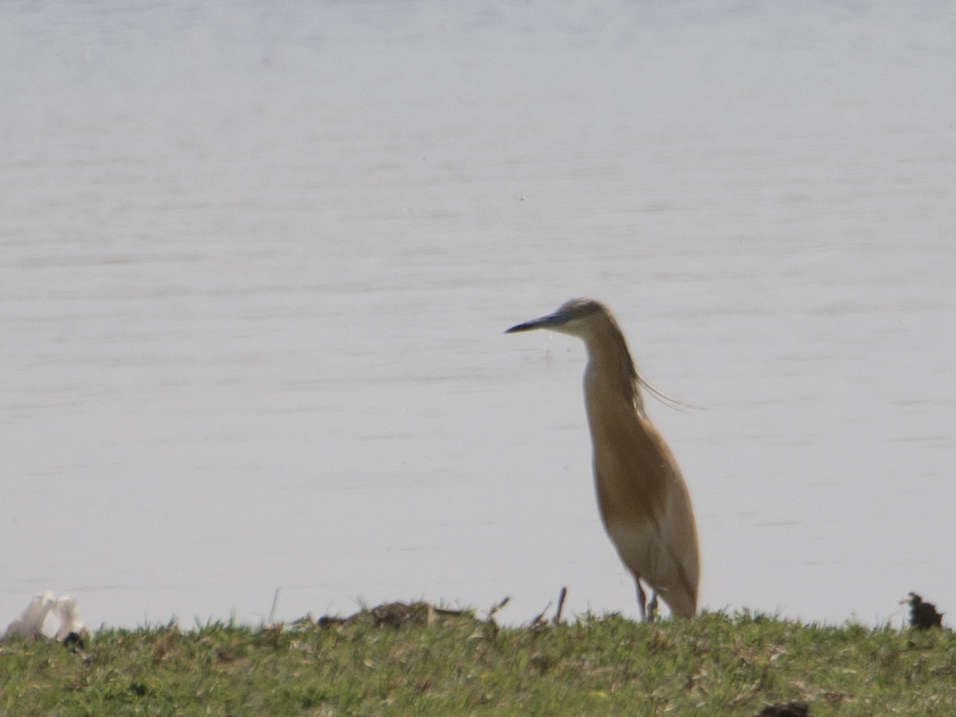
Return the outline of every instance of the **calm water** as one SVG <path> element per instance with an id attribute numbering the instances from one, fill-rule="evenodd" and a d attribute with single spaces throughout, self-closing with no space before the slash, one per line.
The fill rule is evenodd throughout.
<path id="1" fill-rule="evenodd" d="M 353 611 L 359 603 L 418 598 L 484 608 L 511 595 L 503 620 L 527 621 L 568 586 L 570 611 L 636 611 L 632 585 L 599 525 L 580 385 L 584 346 L 565 336 L 501 334 L 579 294 L 601 298 L 616 311 L 640 367 L 656 385 L 700 410 L 648 406 L 683 467 L 697 510 L 704 563 L 702 605 L 830 621 L 903 619 L 898 602 L 911 589 L 956 612 L 953 528 L 956 390 L 956 15 L 946 2 L 662 2 L 291 2 L 148 5 L 102 2 L 0 4 L 0 442 L 0 627 L 44 588 L 76 596 L 83 620 L 95 626 L 230 617 L 254 623 L 266 617 L 279 587 L 278 618 Z"/>

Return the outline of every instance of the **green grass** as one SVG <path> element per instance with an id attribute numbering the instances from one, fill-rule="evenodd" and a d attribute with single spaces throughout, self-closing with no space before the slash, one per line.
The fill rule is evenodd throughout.
<path id="1" fill-rule="evenodd" d="M 807 624 L 758 615 L 709 613 L 690 620 L 666 620 L 654 625 L 635 623 L 617 616 L 582 616 L 569 624 L 505 628 L 467 613 L 428 620 L 429 607 L 417 604 L 387 625 L 375 625 L 375 610 L 323 625 L 305 619 L 285 627 L 255 628 L 213 622 L 184 632 L 174 625 L 134 630 L 105 629 L 86 638 L 85 646 L 74 650 L 53 641 L 25 643 L 20 638 L 0 643 L 0 715 L 485 715 L 755 715 L 771 703 L 806 701 L 813 717 L 893 714 L 956 715 L 956 638 L 950 630 L 921 631 Z"/>

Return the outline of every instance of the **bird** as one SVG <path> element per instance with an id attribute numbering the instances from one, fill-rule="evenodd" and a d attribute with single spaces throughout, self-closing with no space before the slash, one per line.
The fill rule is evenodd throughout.
<path id="1" fill-rule="evenodd" d="M 641 386 L 660 398 L 669 400 L 640 375 L 629 352 L 624 335 L 608 307 L 594 299 L 570 299 L 551 314 L 510 327 L 505 334 L 545 329 L 583 339 L 589 356 L 584 373 L 584 398 L 593 451 L 593 470 L 599 509 L 604 526 L 623 563 L 635 579 L 641 619 L 652 623 L 656 617 L 658 593 L 675 617 L 694 617 L 697 609 L 700 568 L 698 535 L 690 495 L 673 454 L 645 413 Z M 648 603 L 643 582 L 654 592 Z"/>

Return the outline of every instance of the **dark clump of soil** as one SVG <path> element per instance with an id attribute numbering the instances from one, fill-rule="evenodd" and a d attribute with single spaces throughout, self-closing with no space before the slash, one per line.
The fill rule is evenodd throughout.
<path id="1" fill-rule="evenodd" d="M 757 717 L 810 717 L 809 709 L 807 703 L 795 701 L 794 702 L 784 703 L 768 706 L 758 713 Z"/>
<path id="2" fill-rule="evenodd" d="M 417 626 L 434 624 L 443 618 L 469 616 L 468 611 L 454 610 L 439 607 L 421 601 L 411 603 L 393 602 L 380 605 L 369 609 L 363 610 L 349 617 L 324 616 L 318 619 L 317 624 L 322 627 L 329 627 L 350 625 L 362 620 L 370 620 L 374 626 L 399 628 L 405 626 Z"/>
<path id="3" fill-rule="evenodd" d="M 911 592 L 909 601 L 910 609 L 910 620 L 912 628 L 925 630 L 935 627 L 941 627 L 943 614 L 937 612 L 935 605 L 924 601 L 920 595 Z"/>

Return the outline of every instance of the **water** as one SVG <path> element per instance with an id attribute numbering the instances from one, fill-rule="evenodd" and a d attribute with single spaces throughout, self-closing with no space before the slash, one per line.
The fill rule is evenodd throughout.
<path id="1" fill-rule="evenodd" d="M 94 626 L 236 618 L 254 624 L 268 616 L 277 587 L 276 618 L 351 612 L 361 603 L 418 598 L 486 608 L 510 594 L 503 620 L 525 622 L 569 587 L 568 611 L 636 611 L 632 585 L 598 523 L 581 391 L 584 346 L 556 334 L 501 335 L 504 329 L 580 294 L 599 297 L 615 310 L 640 367 L 654 383 L 700 411 L 648 406 L 684 470 L 698 515 L 704 567 L 701 605 L 834 622 L 903 620 L 897 601 L 914 589 L 945 609 L 956 601 L 952 519 L 956 410 L 956 121 L 956 17 L 947 4 L 654 2 L 318 3 L 287 3 L 5 4 L 0 8 L 0 376 L 0 542 L 0 621 L 12 619 L 34 594 L 47 588 L 76 596 L 82 618 Z"/>

